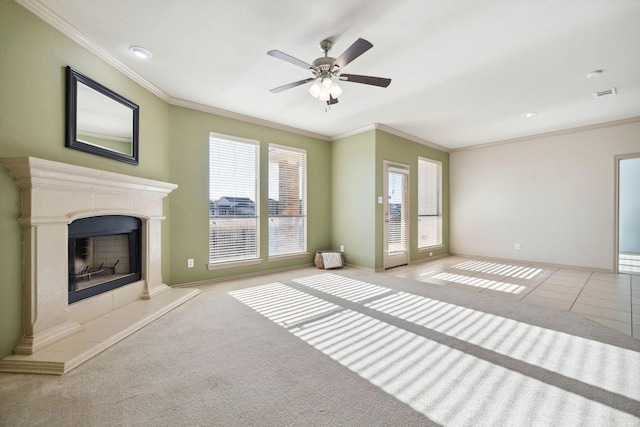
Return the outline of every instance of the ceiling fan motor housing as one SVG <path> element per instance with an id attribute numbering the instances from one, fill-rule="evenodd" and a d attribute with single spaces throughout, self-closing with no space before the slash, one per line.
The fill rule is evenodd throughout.
<path id="1" fill-rule="evenodd" d="M 324 76 L 329 76 L 333 75 L 332 71 L 332 67 L 336 59 L 331 57 L 328 57 L 328 53 L 331 49 L 333 44 L 331 40 L 326 39 L 320 42 L 320 48 L 324 53 L 324 57 L 317 58 L 312 64 L 315 69 L 320 71 L 316 74 Z"/>
<path id="2" fill-rule="evenodd" d="M 321 71 L 323 73 L 321 74 L 327 73 L 331 71 L 332 64 L 334 63 L 335 59 L 336 58 L 328 57 L 320 57 L 313 61 L 312 66 L 313 64 L 313 67 Z"/>

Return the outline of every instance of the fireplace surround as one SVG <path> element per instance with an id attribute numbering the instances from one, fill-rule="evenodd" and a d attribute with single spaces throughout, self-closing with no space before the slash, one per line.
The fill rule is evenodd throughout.
<path id="1" fill-rule="evenodd" d="M 22 215 L 18 220 L 23 227 L 23 287 L 24 291 L 23 334 L 13 353 L 0 361 L 0 371 L 58 374 L 65 373 L 174 308 L 198 294 L 197 289 L 171 288 L 163 283 L 161 275 L 161 222 L 163 218 L 163 199 L 178 186 L 173 184 L 30 157 L 0 158 L 0 163 L 7 168 L 22 190 Z M 69 224 L 76 220 L 104 216 L 127 216 L 140 222 L 140 279 L 100 294 L 69 304 Z"/>

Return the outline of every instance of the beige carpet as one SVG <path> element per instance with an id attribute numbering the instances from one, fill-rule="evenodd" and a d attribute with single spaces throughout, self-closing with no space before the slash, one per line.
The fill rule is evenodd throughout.
<path id="1" fill-rule="evenodd" d="M 200 287 L 203 293 L 63 377 L 14 374 L 0 374 L 0 426 L 178 426 L 378 426 L 469 425 L 640 426 L 640 341 L 569 313 L 423 283 L 349 269 L 325 271 L 308 268 L 285 273 Z"/>

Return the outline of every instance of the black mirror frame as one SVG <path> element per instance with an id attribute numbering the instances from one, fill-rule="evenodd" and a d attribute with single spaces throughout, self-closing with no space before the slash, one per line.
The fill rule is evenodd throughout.
<path id="1" fill-rule="evenodd" d="M 84 75 L 67 65 L 66 70 L 66 127 L 65 146 L 69 148 L 101 156 L 135 165 L 139 164 L 139 106 L 97 82 Z M 128 155 L 89 144 L 80 141 L 76 139 L 77 129 L 77 83 L 79 82 L 132 110 L 133 116 L 132 149 L 132 155 Z"/>

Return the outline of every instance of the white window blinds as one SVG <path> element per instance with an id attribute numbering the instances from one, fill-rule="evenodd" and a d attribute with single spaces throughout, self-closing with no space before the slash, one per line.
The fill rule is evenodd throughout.
<path id="1" fill-rule="evenodd" d="M 259 153 L 259 145 L 257 141 L 241 140 L 229 136 L 229 139 L 211 133 L 210 140 L 210 155 L 209 159 L 210 169 L 209 195 L 210 228 L 209 263 L 220 263 L 254 259 L 259 258 Z"/>
<path id="2" fill-rule="evenodd" d="M 269 149 L 269 198 L 268 202 L 269 224 L 269 256 L 289 255 L 306 252 L 306 151 L 270 144 Z"/>
<path id="3" fill-rule="evenodd" d="M 442 163 L 424 158 L 418 158 L 418 248 L 425 248 L 442 244 Z"/>

